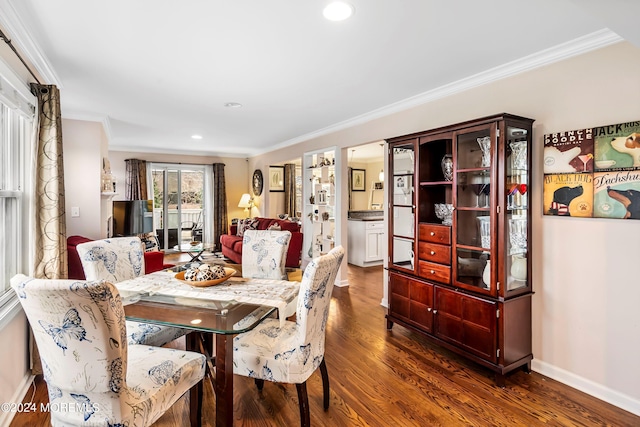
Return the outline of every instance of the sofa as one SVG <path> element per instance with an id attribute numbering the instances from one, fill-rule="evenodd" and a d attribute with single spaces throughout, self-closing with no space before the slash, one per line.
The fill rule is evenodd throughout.
<path id="1" fill-rule="evenodd" d="M 86 279 L 79 255 L 76 248 L 77 245 L 83 243 L 95 240 L 80 236 L 75 235 L 67 237 L 68 265 L 68 279 L 82 280 Z M 174 264 L 164 264 L 164 252 L 159 251 L 144 252 L 145 273 L 149 273 L 162 270 L 162 269 L 172 267 Z"/>
<path id="2" fill-rule="evenodd" d="M 292 234 L 287 254 L 285 266 L 295 268 L 300 267 L 303 241 L 303 236 L 299 223 L 290 221 L 273 218 L 263 218 L 257 217 L 250 220 L 252 229 L 262 230 L 273 229 L 288 230 Z M 228 234 L 224 234 L 220 236 L 220 241 L 223 255 L 235 263 L 242 264 L 242 248 L 243 236 L 238 234 L 238 228 L 246 225 L 246 220 L 241 220 L 236 224 L 232 224 Z"/>

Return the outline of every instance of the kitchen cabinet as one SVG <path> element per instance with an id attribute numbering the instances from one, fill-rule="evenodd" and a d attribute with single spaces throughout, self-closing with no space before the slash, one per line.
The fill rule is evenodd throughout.
<path id="1" fill-rule="evenodd" d="M 386 229 L 383 220 L 372 220 L 350 219 L 348 222 L 348 263 L 362 267 L 378 265 L 382 265 L 383 261 Z"/>

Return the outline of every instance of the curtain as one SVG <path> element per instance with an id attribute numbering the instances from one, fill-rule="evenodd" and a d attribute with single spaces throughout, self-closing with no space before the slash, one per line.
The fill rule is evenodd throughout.
<path id="1" fill-rule="evenodd" d="M 214 186 L 213 197 L 214 195 L 213 214 L 214 225 L 213 232 L 213 242 L 215 246 L 215 251 L 221 251 L 220 235 L 228 233 L 228 222 L 227 205 L 226 186 L 224 169 L 225 165 L 224 163 L 213 163 Z"/>
<path id="2" fill-rule="evenodd" d="M 34 210 L 35 214 L 34 222 L 34 244 L 35 248 L 34 261 L 34 274 L 36 278 L 49 279 L 67 279 L 67 259 L 63 157 L 63 147 L 60 102 L 60 93 L 55 85 L 42 85 L 31 83 L 31 90 L 37 98 L 37 115 L 34 126 L 35 150 Z"/>
<path id="3" fill-rule="evenodd" d="M 60 102 L 60 94 L 56 85 L 43 85 L 32 83 L 31 90 L 37 99 L 37 109 L 34 124 L 34 156 L 35 166 L 33 186 L 34 198 L 32 205 L 34 214 L 31 218 L 34 234 L 34 256 L 33 273 L 36 278 L 49 279 L 67 279 L 68 273 L 66 233 L 63 152 L 63 147 Z M 32 375 L 42 374 L 42 369 L 39 354 L 32 332 L 30 330 L 29 343 Z"/>
<path id="4" fill-rule="evenodd" d="M 147 200 L 148 195 L 147 188 L 147 182 L 146 161 L 137 159 L 125 159 L 126 167 L 125 198 L 125 200 Z"/>
<path id="5" fill-rule="evenodd" d="M 296 174 L 296 164 L 285 164 L 284 167 L 284 213 L 288 214 L 290 218 L 296 216 L 296 180 L 295 182 Z"/>

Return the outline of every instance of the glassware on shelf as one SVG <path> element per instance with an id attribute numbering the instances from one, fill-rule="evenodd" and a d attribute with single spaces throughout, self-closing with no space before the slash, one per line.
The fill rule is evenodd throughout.
<path id="1" fill-rule="evenodd" d="M 526 218 L 510 218 L 509 221 L 509 235 L 511 247 L 510 253 L 511 255 L 518 254 L 527 253 L 527 222 Z"/>
<path id="2" fill-rule="evenodd" d="M 476 138 L 482 152 L 481 167 L 491 167 L 491 159 L 490 155 L 491 141 L 490 137 L 486 136 L 481 138 Z"/>
<path id="3" fill-rule="evenodd" d="M 452 155 L 448 154 L 447 154 L 442 158 L 441 163 L 441 165 L 445 181 L 452 181 L 453 179 L 453 162 Z"/>
<path id="4" fill-rule="evenodd" d="M 513 183 L 509 185 L 507 196 L 507 208 L 509 209 L 513 209 L 517 208 L 517 207 L 515 203 L 515 196 L 517 192 L 518 194 L 518 185 L 517 183 Z"/>
<path id="5" fill-rule="evenodd" d="M 452 225 L 453 204 L 444 204 L 438 203 L 440 204 L 435 204 L 435 213 L 437 217 L 441 220 L 443 225 Z"/>
<path id="6" fill-rule="evenodd" d="M 481 216 L 477 218 L 479 225 L 481 247 L 489 249 L 491 247 L 490 240 L 490 216 Z"/>
<path id="7" fill-rule="evenodd" d="M 524 170 L 528 169 L 527 160 L 527 141 L 524 140 L 520 141 L 514 141 L 509 144 L 512 150 L 512 168 L 516 170 Z"/>

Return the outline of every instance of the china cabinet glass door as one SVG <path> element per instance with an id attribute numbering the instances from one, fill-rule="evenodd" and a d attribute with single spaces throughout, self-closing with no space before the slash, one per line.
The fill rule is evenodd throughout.
<path id="1" fill-rule="evenodd" d="M 507 293 L 517 293 L 523 291 L 527 291 L 530 286 L 527 274 L 528 269 L 529 237 L 529 157 L 530 136 L 528 130 L 515 124 L 507 123 L 505 133 L 506 140 L 505 147 L 505 187 L 506 199 L 505 204 L 506 208 L 505 223 L 506 230 L 505 255 L 505 277 Z"/>
<path id="2" fill-rule="evenodd" d="M 455 174 L 454 205 L 454 275 L 453 280 L 455 285 L 481 293 L 494 293 L 493 285 L 496 281 L 491 279 L 495 273 L 491 260 L 497 253 L 495 249 L 495 223 L 497 217 L 491 207 L 495 205 L 494 195 L 496 191 L 494 178 L 497 168 L 495 164 L 496 124 L 471 128 L 454 134 L 454 156 Z"/>
<path id="3" fill-rule="evenodd" d="M 394 266 L 412 271 L 415 271 L 415 193 L 414 189 L 415 151 L 415 139 L 410 143 L 397 145 L 393 145 L 390 150 L 390 167 L 392 174 L 390 185 L 390 199 L 392 216 L 390 220 L 393 233 L 391 239 L 391 262 Z"/>

